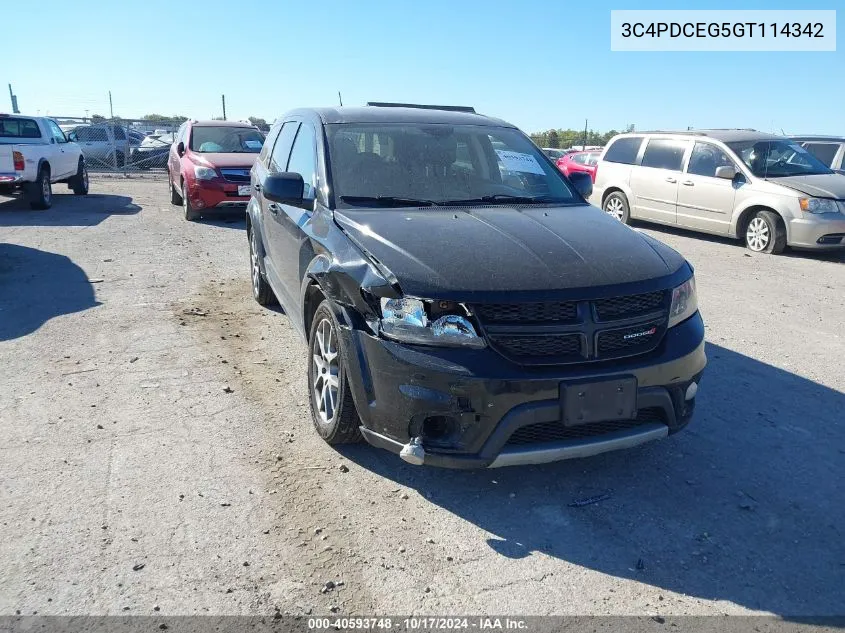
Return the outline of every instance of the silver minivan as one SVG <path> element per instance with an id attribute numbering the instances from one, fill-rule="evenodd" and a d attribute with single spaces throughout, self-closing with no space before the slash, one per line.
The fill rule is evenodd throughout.
<path id="1" fill-rule="evenodd" d="M 787 245 L 802 249 L 829 250 L 845 248 L 845 176 L 835 173 L 794 140 L 750 130 L 699 130 L 701 131 L 625 133 L 612 138 L 599 160 L 591 202 L 625 223 L 633 219 L 681 227 L 745 240 L 746 245 L 752 252 L 781 253 Z"/>

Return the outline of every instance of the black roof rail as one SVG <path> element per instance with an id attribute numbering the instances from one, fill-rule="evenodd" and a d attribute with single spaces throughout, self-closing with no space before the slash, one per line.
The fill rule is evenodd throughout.
<path id="1" fill-rule="evenodd" d="M 475 109 L 473 107 L 465 106 L 441 105 L 412 104 L 408 103 L 381 102 L 367 102 L 366 106 L 381 107 L 398 107 L 422 109 L 449 111 L 471 113 L 475 113 Z"/>

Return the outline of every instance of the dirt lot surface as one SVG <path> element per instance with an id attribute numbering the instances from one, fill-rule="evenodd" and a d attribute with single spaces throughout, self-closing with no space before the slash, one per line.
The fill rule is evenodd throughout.
<path id="1" fill-rule="evenodd" d="M 538 467 L 465 472 L 417 468 L 366 444 L 334 451 L 312 432 L 305 386 L 305 348 L 282 314 L 259 307 L 250 297 L 247 241 L 241 216 L 186 223 L 159 180 L 96 179 L 87 198 L 67 196 L 59 185 L 52 211 L 31 211 L 21 200 L 0 200 L 0 614 L 169 614 L 375 613 L 616 614 L 842 614 L 845 610 L 845 506 L 842 493 L 845 476 L 845 257 L 751 255 L 738 243 L 667 230 L 645 229 L 684 253 L 696 266 L 701 308 L 708 326 L 708 364 L 693 425 L 679 435 L 626 452 Z M 576 500 L 608 493 L 598 504 L 570 507 Z"/>

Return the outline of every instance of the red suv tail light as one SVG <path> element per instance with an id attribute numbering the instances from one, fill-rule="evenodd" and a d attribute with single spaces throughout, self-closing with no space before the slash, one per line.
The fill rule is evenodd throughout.
<path id="1" fill-rule="evenodd" d="M 14 170 L 19 171 L 23 171 L 25 167 L 24 162 L 24 158 L 22 153 L 18 151 L 14 151 L 13 156 Z"/>

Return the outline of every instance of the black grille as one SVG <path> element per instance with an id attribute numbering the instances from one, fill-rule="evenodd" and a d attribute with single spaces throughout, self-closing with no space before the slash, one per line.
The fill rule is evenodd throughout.
<path id="1" fill-rule="evenodd" d="M 660 310 L 664 307 L 665 292 L 659 291 L 649 293 L 604 299 L 594 300 L 594 306 L 599 320 L 608 320 L 626 318 L 631 318 Z"/>
<path id="2" fill-rule="evenodd" d="M 657 422 L 666 423 L 662 408 L 651 408 L 639 409 L 636 419 L 600 422 L 571 427 L 567 427 L 560 421 L 532 424 L 519 428 L 511 435 L 506 444 L 515 445 L 540 444 L 550 442 L 579 439 L 599 436 L 617 431 L 631 429 L 649 423 Z"/>
<path id="3" fill-rule="evenodd" d="M 522 364 L 565 364 L 608 359 L 646 353 L 655 349 L 664 334 L 668 309 L 668 291 L 646 293 L 597 300 L 477 304 L 472 307 L 491 346 L 508 358 Z M 613 321 L 633 320 L 636 324 L 613 328 Z"/>
<path id="4" fill-rule="evenodd" d="M 514 358 L 553 359 L 563 361 L 581 358 L 582 348 L 582 338 L 580 334 L 566 334 L 564 335 L 548 335 L 536 336 L 514 335 L 496 335 L 490 337 L 492 344 L 505 354 Z"/>
<path id="5" fill-rule="evenodd" d="M 513 304 L 502 303 L 492 304 L 482 304 L 475 306 L 476 313 L 482 321 L 488 324 L 530 324 L 575 322 L 577 318 L 577 302 L 572 301 L 568 302 L 552 302 Z"/>
<path id="6" fill-rule="evenodd" d="M 250 183 L 250 172 L 246 169 L 233 169 L 221 168 L 220 171 L 223 176 L 227 181 L 246 184 Z"/>
<path id="7" fill-rule="evenodd" d="M 655 348 L 662 337 L 663 331 L 663 321 L 657 321 L 611 330 L 605 330 L 598 333 L 596 343 L 596 352 L 599 357 L 605 357 L 640 353 Z"/>

